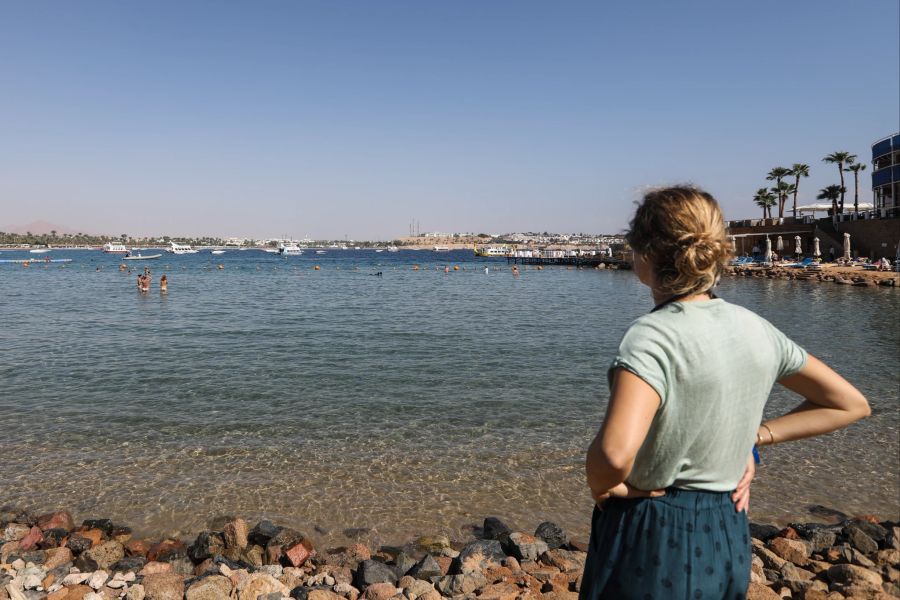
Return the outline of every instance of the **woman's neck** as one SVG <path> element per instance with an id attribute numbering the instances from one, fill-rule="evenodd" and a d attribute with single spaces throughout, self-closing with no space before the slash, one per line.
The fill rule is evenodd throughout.
<path id="1" fill-rule="evenodd" d="M 686 302 L 703 301 L 711 299 L 710 293 L 706 292 L 691 294 L 677 299 L 678 302 Z M 657 290 L 653 290 L 652 294 L 655 306 L 658 306 L 672 299 L 672 295 L 670 294 L 658 292 Z"/>

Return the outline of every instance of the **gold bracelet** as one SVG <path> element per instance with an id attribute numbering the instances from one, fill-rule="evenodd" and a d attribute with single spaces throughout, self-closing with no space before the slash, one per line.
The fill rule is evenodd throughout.
<path id="1" fill-rule="evenodd" d="M 769 426 L 764 423 L 761 423 L 761 427 L 765 428 L 768 432 L 770 436 L 770 444 L 774 445 L 776 442 L 774 434 L 772 430 Z"/>

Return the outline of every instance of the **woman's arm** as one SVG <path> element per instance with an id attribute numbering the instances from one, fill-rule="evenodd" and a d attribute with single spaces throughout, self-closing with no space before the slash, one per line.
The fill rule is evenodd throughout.
<path id="1" fill-rule="evenodd" d="M 631 471 L 635 457 L 645 439 L 661 401 L 657 393 L 650 385 L 633 373 L 621 368 L 614 372 L 612 390 L 605 418 L 600 430 L 589 447 L 586 459 L 586 472 L 588 484 L 595 499 L 600 499 L 626 480 Z"/>
<path id="2" fill-rule="evenodd" d="M 841 428 L 870 415 L 871 411 L 865 397 L 852 385 L 815 357 L 809 355 L 806 365 L 796 374 L 781 379 L 779 383 L 804 397 L 805 401 L 796 408 L 785 415 L 763 423 L 758 430 L 758 445 L 766 445 L 801 439 L 827 433 Z"/>

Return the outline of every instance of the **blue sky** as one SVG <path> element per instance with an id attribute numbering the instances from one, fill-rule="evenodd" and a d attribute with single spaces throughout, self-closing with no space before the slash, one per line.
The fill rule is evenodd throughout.
<path id="1" fill-rule="evenodd" d="M 849 150 L 869 162 L 871 142 L 900 129 L 900 8 L 896 0 L 776 2 L 580 2 L 476 1 L 44 2 L 0 2 L 0 228 L 41 219 L 82 231 L 131 234 L 308 235 L 319 238 L 388 239 L 404 234 L 415 217 L 423 230 L 503 232 L 521 230 L 613 232 L 623 229 L 642 187 L 689 180 L 710 189 L 732 219 L 758 216 L 750 199 L 771 167 L 805 161 L 813 170 L 801 184 L 801 200 L 811 200 L 819 188 L 837 181 L 837 168 L 820 161 L 829 151 Z M 867 171 L 863 197 L 871 197 Z"/>

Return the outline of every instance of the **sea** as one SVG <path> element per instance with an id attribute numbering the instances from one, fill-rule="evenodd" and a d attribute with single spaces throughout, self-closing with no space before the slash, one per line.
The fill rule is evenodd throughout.
<path id="1" fill-rule="evenodd" d="M 601 424 L 608 396 L 606 369 L 629 322 L 653 308 L 650 296 L 631 271 L 523 266 L 515 277 L 505 259 L 476 258 L 472 252 L 330 250 L 286 258 L 254 250 L 164 256 L 156 261 L 131 261 L 123 272 L 121 257 L 94 250 L 54 250 L 37 258 L 72 259 L 69 263 L 0 264 L 0 503 L 41 511 L 68 508 L 78 519 L 108 517 L 146 536 L 192 535 L 223 514 L 266 519 L 302 530 L 320 544 L 338 545 L 362 531 L 382 543 L 403 543 L 427 533 L 465 540 L 486 516 L 497 516 L 515 528 L 530 532 L 542 521 L 554 521 L 576 538 L 587 538 L 592 507 L 583 472 L 585 450 Z M 779 524 L 873 513 L 881 519 L 898 519 L 900 435 L 900 293 L 894 288 L 861 288 L 809 282 L 725 278 L 717 294 L 764 316 L 858 387 L 870 400 L 873 416 L 842 431 L 814 439 L 765 448 L 751 494 L 750 520 Z M 794 407 L 802 399 L 776 385 L 765 411 L 770 418 Z M 147 266 L 154 281 L 150 293 L 139 293 L 135 277 Z M 0 260 L 36 258 L 25 252 L 4 251 Z M 160 294 L 158 278 L 167 275 L 169 293 Z"/>

